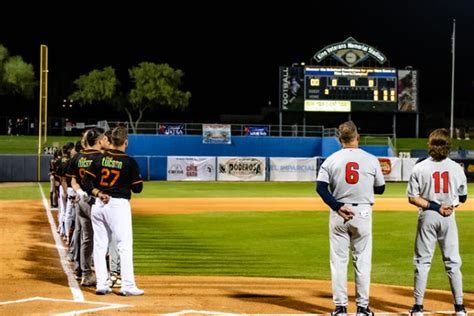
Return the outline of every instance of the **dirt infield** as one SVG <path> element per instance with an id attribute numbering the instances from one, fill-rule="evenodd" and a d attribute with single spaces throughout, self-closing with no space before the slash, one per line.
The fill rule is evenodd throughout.
<path id="1" fill-rule="evenodd" d="M 143 199 L 132 199 L 132 205 L 134 214 L 182 214 L 225 211 L 230 212 L 253 211 L 328 211 L 327 207 L 321 199 L 317 197 L 305 198 L 298 197 L 294 198 L 277 198 L 270 197 L 266 198 L 165 198 Z M 372 208 L 377 211 L 417 211 L 417 208 L 407 202 L 407 198 L 379 198 Z M 459 211 L 468 210 L 474 210 L 474 201 L 469 200 L 458 208 Z"/>
<path id="2" fill-rule="evenodd" d="M 239 313 L 272 313 L 285 314 L 328 313 L 333 309 L 330 281 L 266 278 L 220 277 L 148 276 L 137 276 L 137 282 L 147 293 L 142 297 L 121 297 L 117 295 L 98 296 L 94 294 L 93 289 L 83 289 L 85 302 L 73 301 L 67 279 L 61 267 L 58 254 L 45 211 L 40 201 L 0 201 L 0 315 L 35 314 L 44 314 L 91 311 L 95 314 L 145 314 L 176 313 L 183 311 L 194 311 L 186 314 L 202 314 L 206 312 Z M 148 199 L 134 200 L 134 213 L 141 214 L 172 213 L 182 213 L 186 210 L 194 212 L 214 211 L 301 210 L 314 210 L 318 199 L 280 199 L 276 198 L 248 199 Z M 374 311 L 380 311 L 398 313 L 407 311 L 412 303 L 412 288 L 382 285 L 372 285 L 371 296 L 371 306 Z M 452 310 L 452 298 L 450 293 L 445 291 L 428 291 L 425 302 L 425 309 L 439 311 Z M 465 304 L 470 309 L 474 308 L 474 294 L 468 292 L 465 296 Z M 354 284 L 349 284 L 351 299 L 350 312 L 354 312 Z M 393 206 L 396 201 L 391 201 L 385 207 Z M 473 209 L 467 205 L 462 209 Z M 375 209 L 382 205 L 377 202 Z M 112 308 L 105 310 L 100 308 Z"/>

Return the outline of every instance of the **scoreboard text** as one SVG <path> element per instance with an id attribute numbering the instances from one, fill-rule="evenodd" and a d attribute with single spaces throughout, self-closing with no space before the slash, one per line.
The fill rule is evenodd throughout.
<path id="1" fill-rule="evenodd" d="M 304 111 L 321 112 L 392 112 L 397 111 L 397 70 L 392 68 L 356 68 L 334 67 L 321 67 L 309 66 L 304 69 Z"/>

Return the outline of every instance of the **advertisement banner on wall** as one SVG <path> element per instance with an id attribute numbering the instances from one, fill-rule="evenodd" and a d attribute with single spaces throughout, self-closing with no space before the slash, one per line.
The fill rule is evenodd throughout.
<path id="1" fill-rule="evenodd" d="M 203 144 L 231 144 L 231 124 L 203 124 Z"/>
<path id="2" fill-rule="evenodd" d="M 412 170 L 419 158 L 401 158 L 402 162 L 402 181 L 409 181 L 409 180 Z"/>
<path id="3" fill-rule="evenodd" d="M 216 157 L 193 157 L 171 156 L 167 156 L 167 181 L 216 181 Z"/>
<path id="4" fill-rule="evenodd" d="M 401 159 L 397 157 L 378 157 L 379 162 L 382 170 L 382 172 L 386 181 L 401 181 L 402 177 L 402 166 Z"/>
<path id="5" fill-rule="evenodd" d="M 217 181 L 265 181 L 266 167 L 266 161 L 265 157 L 218 157 L 218 168 Z"/>
<path id="6" fill-rule="evenodd" d="M 185 129 L 184 124 L 160 124 L 159 127 L 159 134 L 164 135 L 184 135 L 185 133 Z"/>
<path id="7" fill-rule="evenodd" d="M 270 158 L 270 181 L 316 181 L 317 173 L 317 158 Z"/>
<path id="8" fill-rule="evenodd" d="M 244 129 L 244 135 L 249 136 L 268 136 L 269 134 L 269 130 L 268 126 L 245 126 Z"/>

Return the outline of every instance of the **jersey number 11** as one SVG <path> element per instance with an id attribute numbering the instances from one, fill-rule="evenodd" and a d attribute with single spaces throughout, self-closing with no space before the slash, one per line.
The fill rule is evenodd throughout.
<path id="1" fill-rule="evenodd" d="M 450 172 L 446 171 L 441 173 L 439 172 L 434 172 L 432 175 L 433 178 L 435 183 L 434 184 L 434 192 L 436 193 L 440 193 L 441 189 L 440 190 L 441 184 L 441 180 L 442 178 L 443 186 L 443 193 L 448 193 L 449 191 L 449 173 Z"/>

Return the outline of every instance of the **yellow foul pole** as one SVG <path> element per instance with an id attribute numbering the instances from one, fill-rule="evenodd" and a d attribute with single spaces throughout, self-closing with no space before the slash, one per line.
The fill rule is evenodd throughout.
<path id="1" fill-rule="evenodd" d="M 40 87 L 39 104 L 38 131 L 39 135 L 38 142 L 37 172 L 37 180 L 40 181 L 41 179 L 41 162 L 40 164 L 41 159 L 42 145 L 46 143 L 47 139 L 47 99 L 48 77 L 48 47 L 45 45 L 40 45 Z"/>

